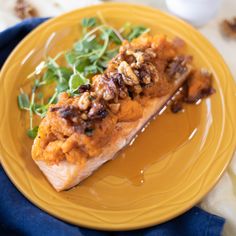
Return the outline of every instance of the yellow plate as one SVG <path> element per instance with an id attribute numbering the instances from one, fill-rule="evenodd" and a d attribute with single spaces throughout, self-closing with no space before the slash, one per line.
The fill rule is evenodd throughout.
<path id="1" fill-rule="evenodd" d="M 27 36 L 19 45 L 10 56 L 2 69 L 0 83 L 0 149 L 2 165 L 10 178 L 21 192 L 30 200 L 39 207 L 53 215 L 68 222 L 93 228 L 110 230 L 133 229 L 154 225 L 170 219 L 184 212 L 198 202 L 214 185 L 219 179 L 230 160 L 235 147 L 236 137 L 235 121 L 236 117 L 235 94 L 235 85 L 228 69 L 220 55 L 205 38 L 189 25 L 175 18 L 153 9 L 141 6 L 111 3 L 80 9 L 50 20 L 43 24 Z M 95 16 L 98 11 L 116 28 L 128 21 L 150 27 L 153 33 L 163 33 L 171 37 L 178 36 L 183 38 L 188 46 L 188 52 L 193 55 L 196 66 L 204 66 L 211 70 L 214 76 L 214 86 L 217 92 L 197 106 L 187 106 L 185 112 L 175 115 L 166 112 L 157 118 L 123 154 L 115 160 L 106 164 L 79 186 L 68 191 L 57 193 L 49 184 L 31 159 L 30 152 L 32 141 L 26 137 L 25 130 L 27 123 L 26 115 L 17 108 L 16 97 L 26 77 L 35 67 L 39 63 L 46 51 L 52 55 L 71 46 L 80 33 L 79 22 L 84 17 Z"/>

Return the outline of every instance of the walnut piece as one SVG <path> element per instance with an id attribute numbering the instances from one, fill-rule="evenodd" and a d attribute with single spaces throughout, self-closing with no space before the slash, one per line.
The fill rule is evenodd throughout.
<path id="1" fill-rule="evenodd" d="M 89 92 L 84 92 L 79 99 L 78 104 L 79 109 L 83 111 L 87 110 L 91 104 L 90 96 Z"/>
<path id="2" fill-rule="evenodd" d="M 131 50 L 127 50 L 126 53 L 126 55 L 133 55 L 135 57 L 136 61 L 136 63 L 133 63 L 137 66 L 135 67 L 140 67 L 144 61 L 144 59 L 143 52 L 139 51 L 135 52 Z"/>
<path id="3" fill-rule="evenodd" d="M 123 79 L 125 83 L 126 84 L 130 86 L 131 86 L 139 84 L 139 80 L 128 63 L 126 61 L 122 61 L 119 66 L 118 68 L 118 72 L 124 75 L 124 78 Z"/>
<path id="4" fill-rule="evenodd" d="M 232 18 L 234 19 L 228 20 L 226 19 L 221 22 L 221 30 L 224 35 L 230 38 L 232 38 L 236 39 L 236 17 Z"/>
<path id="5" fill-rule="evenodd" d="M 21 18 L 19 19 L 24 19 L 28 18 L 37 17 L 38 15 L 37 10 L 31 5 L 26 1 L 24 0 L 17 0 L 15 4 L 14 10 L 17 17 Z"/>

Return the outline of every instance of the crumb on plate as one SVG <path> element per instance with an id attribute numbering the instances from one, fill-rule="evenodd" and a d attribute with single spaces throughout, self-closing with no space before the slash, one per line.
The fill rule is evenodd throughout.
<path id="1" fill-rule="evenodd" d="M 24 19 L 28 18 L 37 17 L 38 15 L 37 10 L 30 4 L 26 1 L 24 0 L 17 0 L 15 4 L 14 9 L 16 16 L 23 20 Z"/>
<path id="2" fill-rule="evenodd" d="M 221 30 L 224 35 L 230 38 L 235 38 L 236 40 L 236 17 L 234 17 L 230 20 L 226 19 L 221 22 Z"/>

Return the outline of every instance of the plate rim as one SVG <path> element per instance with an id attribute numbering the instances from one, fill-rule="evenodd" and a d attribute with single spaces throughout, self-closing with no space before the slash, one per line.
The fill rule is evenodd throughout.
<path id="1" fill-rule="evenodd" d="M 42 210 L 55 217 L 67 222 L 77 225 L 95 229 L 104 230 L 109 230 L 113 231 L 118 230 L 130 230 L 144 228 L 148 227 L 165 222 L 180 215 L 188 210 L 204 197 L 218 182 L 229 164 L 233 156 L 234 150 L 232 146 L 230 153 L 230 158 L 225 163 L 223 168 L 221 172 L 213 182 L 212 180 L 211 186 L 200 194 L 197 198 L 193 200 L 180 211 L 173 213 L 166 214 L 166 217 L 160 221 L 154 219 L 148 222 L 133 226 L 124 226 L 116 225 L 112 226 L 102 225 L 87 223 L 79 223 L 72 220 L 72 221 L 60 216 L 60 215 L 43 207 L 28 194 L 24 190 L 14 179 L 11 175 L 9 170 L 2 156 L 2 150 L 0 150 L 0 159 L 4 170 L 7 175 L 11 181 L 20 192 L 31 202 L 35 205 Z M 3 66 L 0 72 L 0 83 L 2 82 L 2 78 L 9 63 L 15 55 L 20 48 L 43 28 L 55 21 L 66 16 L 74 12 L 82 11 L 85 9 L 97 8 L 99 6 L 105 5 L 116 6 L 120 7 L 125 5 L 128 6 L 141 9 L 145 8 L 147 10 L 155 12 L 162 15 L 167 16 L 173 20 L 180 22 L 190 29 L 199 35 L 202 39 L 206 43 L 216 52 L 223 63 L 230 77 L 229 83 L 232 83 L 233 79 L 231 72 L 220 53 L 218 51 L 202 34 L 193 27 L 182 20 L 171 15 L 167 13 L 161 11 L 157 9 L 140 4 L 118 3 L 112 2 L 110 3 L 103 3 L 77 9 L 74 10 L 53 18 L 46 21 L 41 24 L 33 30 L 17 45 L 8 57 Z M 236 138 L 234 136 L 234 143 L 236 142 Z M 233 91 L 236 90 L 234 85 Z M 234 126 L 235 129 L 235 123 Z"/>

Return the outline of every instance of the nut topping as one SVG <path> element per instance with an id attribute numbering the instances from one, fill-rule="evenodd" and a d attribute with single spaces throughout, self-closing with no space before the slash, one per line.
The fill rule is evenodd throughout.
<path id="1" fill-rule="evenodd" d="M 104 76 L 97 76 L 93 83 L 94 85 L 95 93 L 97 94 L 98 98 L 102 98 L 106 101 L 108 101 L 114 99 L 116 95 L 117 91 L 116 92 L 116 87 L 113 81 L 108 79 L 107 79 L 106 75 L 102 75 Z"/>
<path id="2" fill-rule="evenodd" d="M 92 106 L 88 114 L 88 118 L 92 119 L 92 120 L 105 118 L 108 114 L 107 110 L 106 110 L 105 106 L 97 101 L 95 101 L 92 105 Z"/>
<path id="3" fill-rule="evenodd" d="M 119 66 L 118 68 L 118 72 L 124 75 L 123 79 L 126 85 L 132 86 L 135 85 L 139 84 L 139 81 L 137 77 L 130 66 L 126 61 L 122 61 Z"/>
<path id="4" fill-rule="evenodd" d="M 122 46 L 118 55 L 110 62 L 106 71 L 102 74 L 92 77 L 92 84 L 81 85 L 78 90 L 79 92 L 79 96 L 75 96 L 73 104 L 69 103 L 66 107 L 56 106 L 51 108 L 50 111 L 60 114 L 60 117 L 66 119 L 70 125 L 72 125 L 77 132 L 92 134 L 97 122 L 99 122 L 111 113 L 119 115 L 122 109 L 122 100 L 131 101 L 137 101 L 143 97 L 141 96 L 160 97 L 168 93 L 172 82 L 180 75 L 182 75 L 188 68 L 191 58 L 187 56 L 174 56 L 166 58 L 159 58 L 159 54 L 155 47 L 151 44 L 146 47 L 138 47 L 128 43 L 126 45 Z M 71 99 L 69 96 L 61 95 L 60 97 L 60 101 Z M 210 75 L 204 70 L 200 72 L 207 77 Z M 173 108 L 176 113 L 180 109 L 177 105 Z M 206 89 L 202 92 L 207 93 Z"/>
<path id="5" fill-rule="evenodd" d="M 110 104 L 109 107 L 112 113 L 116 114 L 119 110 L 120 108 L 120 103 L 113 103 L 115 104 Z"/>
<path id="6" fill-rule="evenodd" d="M 167 67 L 166 72 L 170 78 L 176 78 L 183 74 L 187 71 L 187 66 L 186 66 L 188 62 L 192 60 L 192 58 L 191 57 L 183 56 L 180 56 L 176 57 L 169 63 Z"/>
<path id="7" fill-rule="evenodd" d="M 87 120 L 88 118 L 87 114 L 83 113 L 82 113 L 81 117 L 83 120 Z"/>
<path id="8" fill-rule="evenodd" d="M 136 61 L 136 63 L 131 63 L 135 65 L 132 66 L 140 67 L 142 64 L 143 62 L 144 64 L 144 59 L 143 52 L 139 51 L 135 52 L 131 50 L 127 50 L 126 53 L 126 55 L 133 55 L 135 57 Z"/>
<path id="9" fill-rule="evenodd" d="M 84 84 L 86 85 L 81 85 L 78 90 L 80 94 L 81 93 L 84 93 L 85 91 L 89 91 L 91 87 L 91 85 L 89 84 Z"/>
<path id="10" fill-rule="evenodd" d="M 81 110 L 83 111 L 88 109 L 91 104 L 90 96 L 89 92 L 84 92 L 79 99 L 78 104 L 78 105 L 80 109 Z"/>

